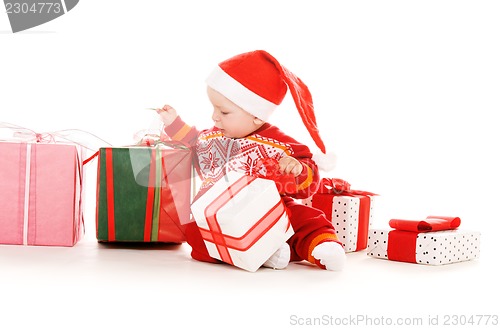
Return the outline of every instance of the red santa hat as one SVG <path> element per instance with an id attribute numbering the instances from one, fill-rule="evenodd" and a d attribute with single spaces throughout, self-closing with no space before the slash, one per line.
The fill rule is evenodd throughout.
<path id="1" fill-rule="evenodd" d="M 295 75 L 281 64 L 271 55 L 263 49 L 240 54 L 221 62 L 207 78 L 207 84 L 246 111 L 266 122 L 273 112 L 283 100 L 289 89 L 301 118 L 310 135 L 320 150 L 325 154 L 325 146 L 319 134 L 316 121 L 311 93 L 306 85 Z"/>

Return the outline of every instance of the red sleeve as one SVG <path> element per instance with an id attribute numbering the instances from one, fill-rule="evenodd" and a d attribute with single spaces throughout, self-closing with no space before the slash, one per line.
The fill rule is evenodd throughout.
<path id="1" fill-rule="evenodd" d="M 190 146 L 192 151 L 193 157 L 193 164 L 199 176 L 200 174 L 199 165 L 197 159 L 197 155 L 195 149 L 198 137 L 200 133 L 194 126 L 190 126 L 183 121 L 180 116 L 176 116 L 178 117 L 169 125 L 163 127 L 163 133 L 167 135 L 171 140 L 180 141 Z"/>
<path id="2" fill-rule="evenodd" d="M 196 142 L 199 132 L 194 126 L 190 126 L 183 121 L 180 116 L 176 116 L 178 117 L 168 126 L 164 126 L 164 132 L 173 140 L 180 141 L 185 143 L 191 146 L 195 146 Z"/>
<path id="3" fill-rule="evenodd" d="M 277 140 L 289 146 L 289 148 L 284 152 L 288 155 L 291 156 L 300 161 L 303 165 L 303 169 L 300 175 L 296 177 L 297 193 L 289 194 L 288 195 L 296 199 L 304 199 L 312 195 L 317 191 L 320 178 L 318 167 L 312 158 L 312 154 L 307 146 L 297 141 L 283 132 L 275 126 L 270 125 L 269 127 L 259 132 L 260 135 Z"/>
<path id="4" fill-rule="evenodd" d="M 303 199 L 309 197 L 317 191 L 320 178 L 318 168 L 316 164 L 312 158 L 297 158 L 297 160 L 301 161 L 303 165 L 303 169 L 301 174 L 296 177 L 297 189 L 297 193 L 291 196 L 297 199 Z"/>

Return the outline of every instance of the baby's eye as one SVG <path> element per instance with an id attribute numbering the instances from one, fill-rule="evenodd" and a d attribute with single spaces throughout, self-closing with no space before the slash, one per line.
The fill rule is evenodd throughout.
<path id="1" fill-rule="evenodd" d="M 229 112 L 221 111 L 220 113 L 223 115 L 225 115 L 229 114 Z"/>

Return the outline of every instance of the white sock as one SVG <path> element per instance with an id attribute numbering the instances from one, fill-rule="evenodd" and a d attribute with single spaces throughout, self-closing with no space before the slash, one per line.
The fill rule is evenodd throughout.
<path id="1" fill-rule="evenodd" d="M 265 267 L 276 269 L 282 269 L 286 268 L 290 260 L 290 249 L 289 244 L 285 243 L 262 265 Z"/>
<path id="2" fill-rule="evenodd" d="M 312 256 L 317 260 L 319 260 L 321 264 L 325 266 L 327 270 L 334 271 L 341 271 L 346 263 L 346 258 L 345 251 L 339 243 L 335 242 L 328 241 L 320 244 L 315 247 L 312 252 Z"/>

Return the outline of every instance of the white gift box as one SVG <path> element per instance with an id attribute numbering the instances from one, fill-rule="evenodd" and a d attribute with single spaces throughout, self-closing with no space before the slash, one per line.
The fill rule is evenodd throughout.
<path id="1" fill-rule="evenodd" d="M 391 239 L 389 233 L 396 230 L 388 229 L 370 229 L 369 232 L 367 254 L 372 257 L 399 261 L 412 262 L 420 264 L 431 265 L 441 265 L 471 260 L 479 257 L 480 253 L 480 233 L 475 231 L 455 230 L 449 230 L 419 233 L 415 232 L 405 232 L 409 240 L 403 237 L 406 241 L 397 245 L 390 245 L 398 242 Z M 391 255 L 391 248 L 398 248 L 398 255 Z M 401 253 L 405 253 L 408 257 L 400 258 Z M 408 258 L 414 259 L 414 261 L 409 261 Z M 414 243 L 408 243 L 414 240 Z"/>
<path id="2" fill-rule="evenodd" d="M 294 234 L 283 203 L 277 189 L 274 181 L 255 177 L 236 172 L 230 172 L 215 184 L 191 205 L 191 211 L 199 228 L 210 256 L 248 271 L 255 272 Z"/>

